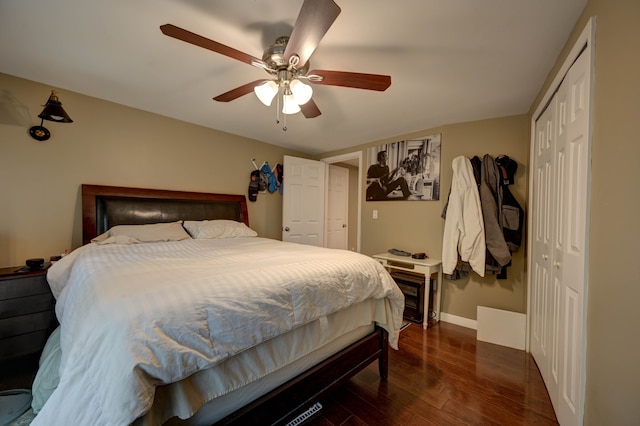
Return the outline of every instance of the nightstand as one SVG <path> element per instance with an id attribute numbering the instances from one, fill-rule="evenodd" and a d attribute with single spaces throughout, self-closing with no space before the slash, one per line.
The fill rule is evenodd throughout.
<path id="1" fill-rule="evenodd" d="M 43 348 L 49 335 L 57 325 L 54 307 L 55 302 L 46 279 L 48 263 L 44 269 L 32 271 L 26 271 L 20 267 L 0 268 L 0 361 L 40 352 Z"/>

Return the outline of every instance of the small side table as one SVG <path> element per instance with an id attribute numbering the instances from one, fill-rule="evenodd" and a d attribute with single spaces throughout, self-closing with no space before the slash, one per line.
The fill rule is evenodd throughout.
<path id="1" fill-rule="evenodd" d="M 49 335 L 57 325 L 57 320 L 55 314 L 55 301 L 46 279 L 46 275 L 49 264 L 45 264 L 45 268 L 33 271 L 19 267 L 0 268 L 0 361 L 40 352 L 43 348 Z"/>
<path id="2" fill-rule="evenodd" d="M 440 320 L 441 289 L 442 287 L 442 275 L 441 260 L 432 258 L 420 259 L 416 259 L 406 256 L 400 256 L 389 253 L 384 253 L 371 256 L 377 260 L 389 271 L 403 271 L 425 276 L 424 307 L 426 312 L 423 322 L 423 328 L 427 330 L 429 321 L 428 312 L 430 302 L 431 278 L 432 274 L 437 274 L 436 284 L 433 307 L 436 323 Z"/>

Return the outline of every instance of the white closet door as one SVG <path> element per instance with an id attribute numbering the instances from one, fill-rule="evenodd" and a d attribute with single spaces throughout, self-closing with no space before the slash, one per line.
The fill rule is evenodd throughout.
<path id="1" fill-rule="evenodd" d="M 552 360 L 557 361 L 557 338 L 557 291 L 553 278 L 552 261 L 554 226 L 553 212 L 556 199 L 554 195 L 555 188 L 554 165 L 554 155 L 557 124 L 556 107 L 557 103 L 555 96 L 536 123 L 534 145 L 534 157 L 533 218 L 533 268 L 531 286 L 531 351 L 546 384 L 556 383 L 546 386 L 553 401 L 557 392 L 557 368 L 552 369 Z"/>
<path id="2" fill-rule="evenodd" d="M 532 271 L 530 277 L 530 350 L 540 370 L 561 426 L 578 425 L 582 422 L 584 403 L 585 363 L 583 358 L 586 345 L 584 336 L 587 275 L 586 271 L 590 166 L 590 111 L 591 69 L 590 50 L 585 49 L 570 68 L 547 108 L 536 121 L 532 154 Z"/>
<path id="3" fill-rule="evenodd" d="M 561 425 L 577 425 L 581 423 L 583 399 L 584 363 L 583 354 L 586 347 L 584 337 L 586 291 L 585 293 L 587 252 L 586 245 L 590 167 L 589 119 L 590 111 L 590 64 L 587 55 L 583 54 L 576 61 L 569 71 L 557 95 L 559 126 L 556 150 L 556 163 L 559 187 L 556 226 L 556 240 L 553 259 L 554 276 L 559 282 L 560 308 L 560 327 L 559 352 L 562 357 L 560 361 L 560 393 L 556 414 Z"/>

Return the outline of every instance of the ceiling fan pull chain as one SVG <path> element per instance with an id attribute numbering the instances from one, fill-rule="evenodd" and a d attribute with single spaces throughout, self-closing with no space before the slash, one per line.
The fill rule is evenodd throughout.
<path id="1" fill-rule="evenodd" d="M 278 93 L 276 94 L 277 98 L 276 107 L 276 124 L 279 124 L 280 122 L 280 97 L 279 93 L 280 89 L 278 87 Z"/>
<path id="2" fill-rule="evenodd" d="M 286 101 L 285 96 L 287 93 L 288 83 L 289 82 L 285 81 L 285 84 L 283 88 L 282 87 L 283 94 L 282 98 L 283 102 L 283 108 L 286 106 Z M 286 120 L 287 122 L 287 113 L 283 110 L 282 109 L 283 117 L 283 126 L 282 130 L 287 132 Z M 278 108 L 278 112 L 280 112 L 280 108 Z"/>

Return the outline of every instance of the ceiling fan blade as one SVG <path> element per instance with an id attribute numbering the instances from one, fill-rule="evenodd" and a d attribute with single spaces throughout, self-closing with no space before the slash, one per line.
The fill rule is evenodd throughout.
<path id="1" fill-rule="evenodd" d="M 300 105 L 301 111 L 305 118 L 314 118 L 320 115 L 321 115 L 321 113 L 319 109 L 313 100 L 313 98 L 306 103 L 302 105 Z"/>
<path id="2" fill-rule="evenodd" d="M 305 0 L 297 18 L 292 32 L 284 52 L 284 58 L 288 61 L 292 54 L 297 54 L 300 59 L 298 69 L 304 65 L 315 50 L 321 40 L 342 10 L 333 0 Z"/>
<path id="3" fill-rule="evenodd" d="M 321 81 L 317 81 L 312 78 L 308 79 L 312 83 L 322 85 L 327 85 L 348 87 L 369 90 L 384 91 L 391 85 L 391 77 L 387 75 L 369 74 L 338 71 L 318 70 L 314 70 L 307 73 L 308 78 L 314 75 L 323 77 Z"/>
<path id="4" fill-rule="evenodd" d="M 213 99 L 219 102 L 228 102 L 253 92 L 253 88 L 267 81 L 266 79 L 260 79 L 262 80 L 257 80 L 238 87 L 215 97 Z"/>
<path id="5" fill-rule="evenodd" d="M 265 69 L 269 67 L 262 60 L 228 46 L 206 38 L 194 33 L 171 24 L 165 24 L 160 26 L 160 30 L 166 35 L 191 44 L 201 47 L 237 60 L 259 68 Z"/>

